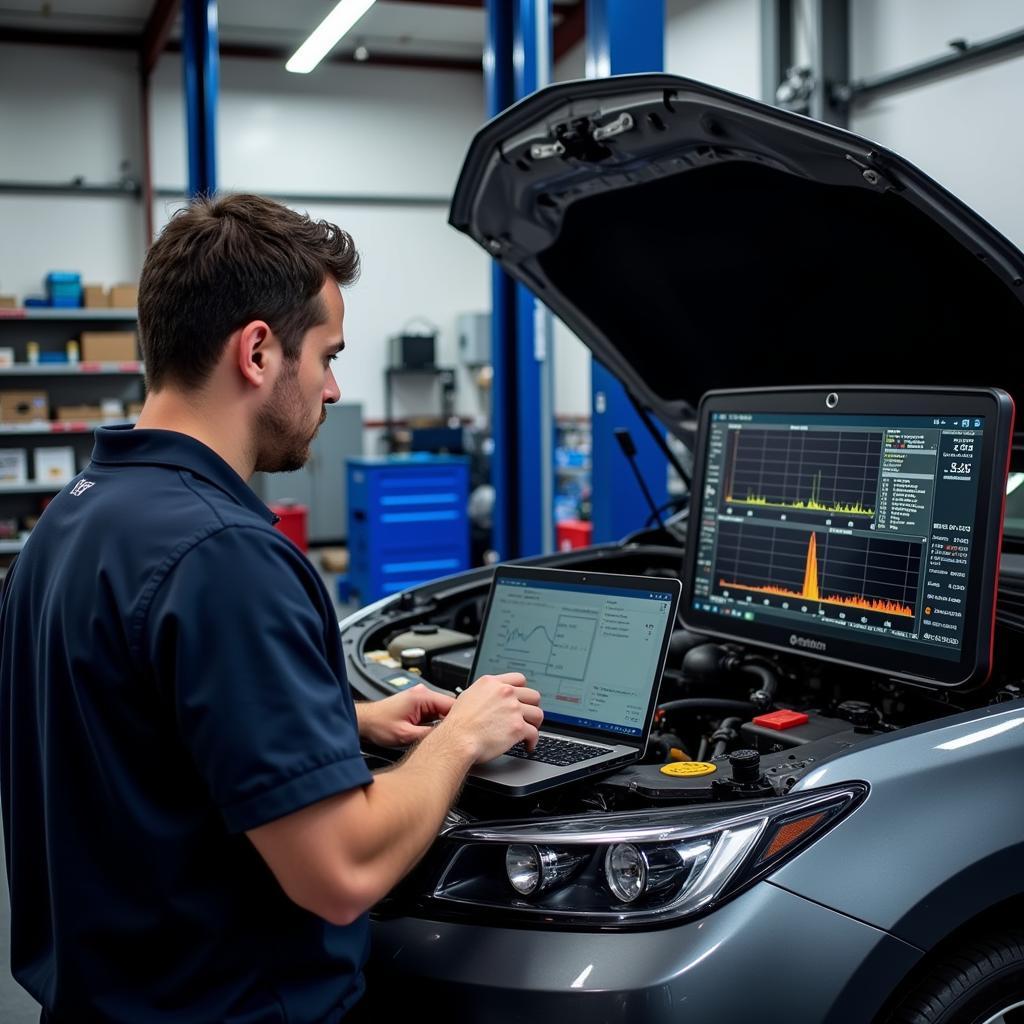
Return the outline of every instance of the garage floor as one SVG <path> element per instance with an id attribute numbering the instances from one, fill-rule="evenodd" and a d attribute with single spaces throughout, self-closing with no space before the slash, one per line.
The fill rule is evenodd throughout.
<path id="1" fill-rule="evenodd" d="M 10 973 L 10 910 L 5 862 L 6 858 L 0 858 L 0 943 L 0 1006 L 0 1020 L 5 1024 L 36 1024 L 39 1020 L 40 1008 L 14 980 Z"/>

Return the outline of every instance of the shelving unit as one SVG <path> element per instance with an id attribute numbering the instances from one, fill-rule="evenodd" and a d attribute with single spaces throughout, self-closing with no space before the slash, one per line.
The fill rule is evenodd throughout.
<path id="1" fill-rule="evenodd" d="M 133 308 L 97 307 L 99 308 L 69 307 L 52 308 L 48 307 L 18 307 L 14 308 L 0 308 L 0 320 L 14 320 L 18 321 L 33 320 L 86 322 L 91 321 L 129 321 L 134 322 L 137 318 L 137 311 Z"/>
<path id="2" fill-rule="evenodd" d="M 0 482 L 0 495 L 7 494 L 55 494 L 63 487 L 64 483 L 42 483 L 31 481 L 19 484 Z"/>
<path id="3" fill-rule="evenodd" d="M 29 423 L 6 423 L 0 422 L 0 437 L 7 435 L 56 435 L 87 433 L 92 433 L 97 427 L 105 425 L 108 421 L 36 421 Z M 123 421 L 109 421 L 110 422 L 134 422 L 134 418 Z"/>
<path id="4" fill-rule="evenodd" d="M 14 365 L 0 367 L 0 391 L 46 391 L 50 408 L 73 405 L 99 405 L 103 399 L 115 398 L 125 405 L 143 398 L 144 363 L 136 359 L 124 361 L 28 362 L 29 341 L 37 343 L 41 357 L 48 353 L 64 353 L 67 339 L 78 339 L 82 330 L 125 330 L 133 328 L 137 317 L 136 309 L 106 308 L 22 308 L 0 309 L 0 347 L 14 349 Z M 72 446 L 76 473 L 86 464 L 91 454 L 93 433 L 99 425 L 132 420 L 127 416 L 120 418 L 0 422 L 0 448 L 25 448 L 29 477 L 34 473 L 35 451 L 56 446 Z M 20 551 L 26 526 L 41 512 L 47 498 L 57 493 L 64 484 L 30 480 L 20 483 L 0 483 L 0 520 L 8 520 L 6 534 L 16 527 L 23 536 L 0 540 L 0 564 Z"/>
<path id="5" fill-rule="evenodd" d="M 432 382 L 437 379 L 440 383 L 440 417 L 444 422 L 453 415 L 456 384 L 455 368 L 440 366 L 412 367 L 399 367 L 391 366 L 384 369 L 386 438 L 390 448 L 394 444 L 394 384 L 397 379 L 404 377 Z"/>
<path id="6" fill-rule="evenodd" d="M 108 376 L 127 375 L 137 376 L 143 372 L 145 366 L 139 361 L 113 362 L 80 362 L 74 363 L 20 363 L 7 367 L 0 367 L 0 374 L 14 376 L 59 376 L 98 375 Z"/>
<path id="7" fill-rule="evenodd" d="M 554 501 L 554 517 L 556 521 L 586 519 L 590 516 L 592 466 L 591 461 L 591 432 L 589 422 L 567 418 L 556 423 L 556 435 L 554 457 L 555 492 Z"/>

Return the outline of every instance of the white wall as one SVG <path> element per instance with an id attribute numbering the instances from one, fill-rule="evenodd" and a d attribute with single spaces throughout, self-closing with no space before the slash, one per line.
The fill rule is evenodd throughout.
<path id="1" fill-rule="evenodd" d="M 759 99 L 761 94 L 760 15 L 760 0 L 666 0 L 665 53 L 665 71 Z"/>
<path id="2" fill-rule="evenodd" d="M 589 416 L 591 407 L 591 365 L 590 352 L 571 330 L 556 318 L 554 322 L 554 411 L 557 416 Z M 581 41 L 572 48 L 554 65 L 551 81 L 562 82 L 586 77 L 585 60 L 585 41 Z"/>
<path id="3" fill-rule="evenodd" d="M 552 82 L 562 82 L 575 79 L 581 79 L 586 77 L 586 44 L 585 39 L 579 42 L 566 52 L 555 64 L 552 71 Z"/>
<path id="4" fill-rule="evenodd" d="M 1024 134 L 1021 130 L 1020 96 L 1024 95 L 1024 57 L 1018 57 L 889 94 L 854 109 L 850 129 L 904 155 L 982 215 L 1019 247 L 1024 248 L 1024 205 L 1019 198 L 1024 171 Z M 948 40 L 960 38 L 975 42 L 1024 28 L 1024 5 L 1018 0 L 988 0 L 970 5 L 950 0 L 859 0 L 851 5 L 851 60 L 854 79 L 889 72 L 948 52 Z"/>
<path id="5" fill-rule="evenodd" d="M 130 163 L 129 173 L 137 179 L 141 165 L 140 122 L 136 59 L 132 54 L 0 44 L 0 179 L 67 184 L 80 175 L 90 185 L 108 185 L 120 180 L 122 160 Z M 43 277 L 48 270 L 80 269 L 90 278 L 111 283 L 136 279 L 144 250 L 143 225 L 138 204 L 130 199 L 0 195 L 0 294 L 41 294 Z"/>
<path id="6" fill-rule="evenodd" d="M 221 61 L 221 89 L 218 114 L 218 182 L 224 190 L 450 196 L 470 138 L 485 118 L 482 76 L 469 73 L 325 64 L 309 75 L 289 74 L 277 61 L 228 58 Z M 153 79 L 153 142 L 154 180 L 158 186 L 178 187 L 184 183 L 186 160 L 180 59 L 166 54 L 161 60 Z"/>

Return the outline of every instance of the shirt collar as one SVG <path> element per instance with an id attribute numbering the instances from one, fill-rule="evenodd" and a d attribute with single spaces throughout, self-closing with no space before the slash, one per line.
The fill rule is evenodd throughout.
<path id="1" fill-rule="evenodd" d="M 237 503 L 253 511 L 273 525 L 278 519 L 230 465 L 209 447 L 191 436 L 176 431 L 152 429 L 136 429 L 129 425 L 97 427 L 92 461 L 101 465 L 123 465 L 127 464 L 156 465 L 187 470 L 214 485 Z"/>

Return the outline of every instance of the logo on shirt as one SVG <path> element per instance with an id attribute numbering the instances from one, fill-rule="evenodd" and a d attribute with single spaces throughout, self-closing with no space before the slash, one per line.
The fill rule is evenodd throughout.
<path id="1" fill-rule="evenodd" d="M 89 488 L 93 487 L 95 482 L 83 478 L 77 482 L 70 492 L 72 496 L 78 497 L 85 493 Z"/>

